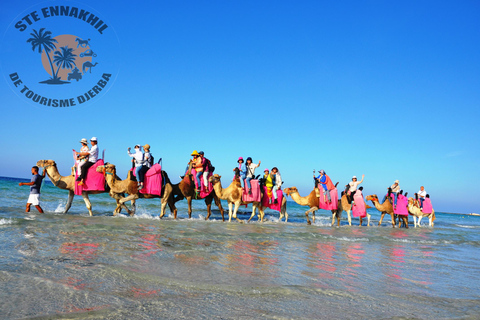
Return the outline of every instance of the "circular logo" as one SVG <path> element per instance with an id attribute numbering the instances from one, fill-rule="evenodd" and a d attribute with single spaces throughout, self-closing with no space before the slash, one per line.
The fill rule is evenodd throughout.
<path id="1" fill-rule="evenodd" d="M 17 16 L 6 31 L 1 46 L 1 57 L 3 73 L 12 90 L 23 100 L 38 106 L 53 107 L 76 107 L 97 101 L 110 89 L 118 74 L 120 48 L 118 38 L 112 27 L 101 14 L 88 6 L 70 1 L 51 1 L 30 8 Z"/>

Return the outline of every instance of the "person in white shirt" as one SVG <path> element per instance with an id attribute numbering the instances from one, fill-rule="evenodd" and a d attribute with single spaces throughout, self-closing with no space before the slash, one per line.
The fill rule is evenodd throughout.
<path id="1" fill-rule="evenodd" d="M 425 190 L 424 186 L 421 186 L 420 189 L 416 195 L 418 195 L 418 197 L 420 201 L 420 207 L 422 210 L 423 206 L 423 203 L 427 194 L 426 190 Z"/>
<path id="2" fill-rule="evenodd" d="M 247 171 L 246 176 L 246 181 L 248 189 L 249 189 L 248 194 L 251 195 L 252 193 L 251 189 L 251 185 L 250 180 L 254 178 L 255 176 L 255 169 L 260 166 L 261 162 L 262 161 L 257 162 L 259 163 L 257 164 L 252 163 L 252 158 L 250 157 L 248 157 L 246 161 L 246 167 Z"/>
<path id="3" fill-rule="evenodd" d="M 347 193 L 347 199 L 349 204 L 354 203 L 353 199 L 354 197 L 354 195 L 359 185 L 363 182 L 364 178 L 364 174 L 362 175 L 362 179 L 361 181 L 357 181 L 357 177 L 355 176 L 352 177 L 352 181 L 348 184 L 349 189 Z"/>
<path id="4" fill-rule="evenodd" d="M 134 162 L 135 166 L 135 170 L 136 176 L 138 183 L 138 187 L 141 189 L 143 186 L 143 179 L 141 179 L 141 175 L 140 172 L 143 166 L 145 161 L 143 152 L 141 150 L 142 146 L 138 144 L 134 146 L 135 152 L 136 153 L 131 153 L 131 148 L 129 147 L 127 151 L 129 156 L 133 158 L 132 161 Z"/>
<path id="5" fill-rule="evenodd" d="M 83 185 L 89 168 L 93 165 L 95 164 L 98 159 L 98 148 L 97 144 L 98 142 L 96 137 L 92 137 L 90 141 L 92 146 L 88 152 L 77 152 L 77 157 L 88 156 L 88 161 L 85 162 L 81 167 L 81 173 L 78 177 L 76 181 L 79 181 L 79 185 Z"/>

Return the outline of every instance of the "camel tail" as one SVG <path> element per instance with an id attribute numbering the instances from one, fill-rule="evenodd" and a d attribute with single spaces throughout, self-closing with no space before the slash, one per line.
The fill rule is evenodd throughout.
<path id="1" fill-rule="evenodd" d="M 168 184 L 167 183 L 171 184 L 171 182 L 168 175 L 165 171 L 162 170 L 162 174 L 164 178 L 164 184 Z"/>

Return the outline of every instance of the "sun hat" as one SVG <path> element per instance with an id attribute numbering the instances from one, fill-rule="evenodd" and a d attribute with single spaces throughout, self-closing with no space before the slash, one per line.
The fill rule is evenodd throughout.
<path id="1" fill-rule="evenodd" d="M 239 160 L 244 161 L 243 157 L 239 157 L 237 161 L 237 163 L 241 161 Z"/>
<path id="2" fill-rule="evenodd" d="M 321 174 L 325 174 L 325 171 L 323 169 L 318 172 Z"/>
<path id="3" fill-rule="evenodd" d="M 150 149 L 150 145 L 148 144 L 146 144 L 142 147 L 145 149 Z"/>
<path id="4" fill-rule="evenodd" d="M 90 141 L 94 141 L 97 142 L 97 138 L 96 137 L 92 137 L 90 140 Z"/>
<path id="5" fill-rule="evenodd" d="M 395 183 L 397 183 L 398 185 L 399 181 L 400 180 L 395 180 L 394 184 Z"/>
<path id="6" fill-rule="evenodd" d="M 197 156 L 200 154 L 196 151 L 198 150 L 194 150 L 191 155 L 192 156 Z"/>
<path id="7" fill-rule="evenodd" d="M 87 144 L 88 142 L 86 138 L 82 138 L 80 141 L 80 143 L 82 143 Z"/>
<path id="8" fill-rule="evenodd" d="M 267 167 L 264 171 L 264 172 L 267 171 L 269 172 L 269 169 Z"/>

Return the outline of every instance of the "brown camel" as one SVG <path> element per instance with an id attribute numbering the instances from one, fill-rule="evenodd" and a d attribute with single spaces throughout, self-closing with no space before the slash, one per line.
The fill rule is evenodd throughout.
<path id="1" fill-rule="evenodd" d="M 124 180 L 119 179 L 116 173 L 116 166 L 107 162 L 104 166 L 97 167 L 97 172 L 104 172 L 106 181 L 110 189 L 110 196 L 117 200 L 117 206 L 114 211 L 114 215 L 120 212 L 122 207 L 126 209 L 129 215 L 133 216 L 135 212 L 135 200 L 141 198 L 149 199 L 156 198 L 161 198 L 161 211 L 160 218 L 162 218 L 165 214 L 167 203 L 169 206 L 171 211 L 174 215 L 175 220 L 177 217 L 177 210 L 173 202 L 172 192 L 173 188 L 166 172 L 162 170 L 162 177 L 165 182 L 164 186 L 162 189 L 162 195 L 160 196 L 153 194 L 145 194 L 138 192 L 137 181 L 132 179 L 132 171 L 127 172 L 128 178 Z M 133 212 L 123 204 L 128 201 L 132 201 L 132 204 Z M 123 197 L 123 193 L 127 193 L 128 197 Z"/>
<path id="2" fill-rule="evenodd" d="M 371 200 L 377 210 L 381 212 L 381 217 L 378 225 L 381 225 L 382 222 L 385 214 L 390 214 L 392 221 L 392 227 L 395 227 L 395 220 L 393 208 L 392 204 L 388 199 L 388 198 L 381 204 L 380 205 L 379 200 L 376 194 L 372 195 L 370 195 L 366 197 L 367 201 Z"/>
<path id="3" fill-rule="evenodd" d="M 223 200 L 227 200 L 229 208 L 229 222 L 231 222 L 232 215 L 237 221 L 241 221 L 237 217 L 237 213 L 239 206 L 245 204 L 252 203 L 253 208 L 252 215 L 248 221 L 250 221 L 255 214 L 256 208 L 258 208 L 260 213 L 260 221 L 263 221 L 264 213 L 260 202 L 243 202 L 242 198 L 243 190 L 240 183 L 239 179 L 234 179 L 230 185 L 225 189 L 222 188 L 221 181 L 221 175 L 215 174 L 209 178 L 212 183 L 215 192 L 218 197 Z M 232 207 L 234 204 L 234 209 L 232 213 Z"/>
<path id="4" fill-rule="evenodd" d="M 308 206 L 311 208 L 305 212 L 306 217 L 308 225 L 312 224 L 309 218 L 309 213 L 312 212 L 312 219 L 315 223 L 315 213 L 319 208 L 319 199 L 316 195 L 315 189 L 311 191 L 309 195 L 305 197 L 300 196 L 296 187 L 292 187 L 284 189 L 284 195 L 291 196 L 294 201 L 298 204 L 304 206 Z M 332 214 L 332 222 L 331 224 L 333 227 L 336 217 L 337 221 L 337 226 L 341 225 L 340 224 L 340 220 L 342 211 L 341 206 L 341 201 L 339 200 L 338 206 L 338 210 L 331 210 Z"/>
<path id="5" fill-rule="evenodd" d="M 285 222 L 289 221 L 288 220 L 287 205 L 287 201 L 285 196 L 283 196 L 282 199 L 280 214 L 279 219 L 279 221 L 280 223 L 285 216 Z M 263 210 L 259 210 L 259 213 L 261 213 L 259 216 L 259 221 L 262 222 L 264 221 L 264 212 L 268 207 L 262 205 L 261 208 Z M 254 212 L 253 210 L 252 215 L 247 222 L 248 222 L 252 219 L 255 214 L 255 210 Z M 263 192 L 261 195 L 261 199 L 263 199 Z"/>
<path id="6" fill-rule="evenodd" d="M 54 160 L 40 160 L 36 162 L 38 167 L 43 167 L 46 171 L 49 178 L 55 186 L 61 189 L 68 190 L 69 194 L 65 209 L 63 213 L 67 213 L 71 206 L 74 197 L 75 183 L 75 175 L 63 176 L 60 175 Z M 97 194 L 102 193 L 109 192 L 107 188 L 105 191 L 83 191 L 82 196 L 91 217 L 93 214 L 92 209 L 92 205 L 89 199 L 88 194 Z"/>
<path id="7" fill-rule="evenodd" d="M 433 227 L 434 225 L 434 221 L 436 218 L 434 209 L 432 209 L 432 213 L 428 214 L 422 212 L 419 205 L 419 201 L 414 199 L 415 198 L 410 197 L 409 199 L 408 197 L 408 208 L 409 214 L 413 216 L 414 223 L 414 227 L 420 226 L 420 222 L 423 217 L 428 217 L 429 219 L 429 226 Z M 418 221 L 417 223 L 417 219 L 418 217 Z"/>
<path id="8" fill-rule="evenodd" d="M 191 172 L 194 163 L 190 160 L 189 165 L 187 172 L 180 183 L 172 185 L 173 189 L 173 198 L 175 203 L 186 198 L 188 203 L 188 212 L 189 218 L 191 218 L 192 210 L 192 199 L 199 200 L 203 200 L 196 197 L 195 186 Z M 211 215 L 211 205 L 213 200 L 219 209 L 222 216 L 222 220 L 225 221 L 224 216 L 224 210 L 221 204 L 220 200 L 214 190 L 208 195 L 204 199 L 207 206 L 207 216 L 204 220 L 208 220 Z"/>

